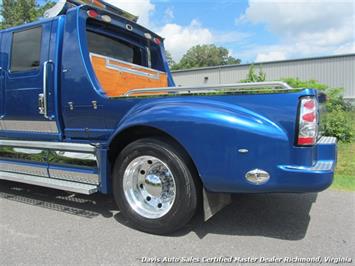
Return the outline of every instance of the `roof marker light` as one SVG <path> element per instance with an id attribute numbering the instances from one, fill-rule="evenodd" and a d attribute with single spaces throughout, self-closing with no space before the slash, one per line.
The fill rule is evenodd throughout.
<path id="1" fill-rule="evenodd" d="M 88 16 L 92 18 L 97 18 L 98 17 L 98 13 L 94 10 L 88 10 L 87 13 Z"/>
<path id="2" fill-rule="evenodd" d="M 97 0 L 91 0 L 91 2 L 93 5 L 98 7 L 101 8 L 105 9 L 106 7 L 106 5 L 105 5 L 99 1 Z"/>
<path id="3" fill-rule="evenodd" d="M 126 29 L 129 31 L 133 31 L 133 26 L 129 24 L 126 24 Z"/>
<path id="4" fill-rule="evenodd" d="M 101 18 L 104 22 L 109 23 L 111 23 L 112 20 L 110 16 L 106 15 L 102 15 Z"/>
<path id="5" fill-rule="evenodd" d="M 152 39 L 152 35 L 150 33 L 146 33 L 144 34 L 145 38 L 146 38 L 150 40 Z"/>
<path id="6" fill-rule="evenodd" d="M 155 38 L 153 39 L 154 43 L 157 43 L 155 44 L 159 45 L 161 44 L 161 40 L 157 38 Z"/>

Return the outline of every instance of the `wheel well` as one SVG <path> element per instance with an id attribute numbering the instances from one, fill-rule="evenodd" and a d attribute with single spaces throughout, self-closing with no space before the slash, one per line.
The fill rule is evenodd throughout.
<path id="1" fill-rule="evenodd" d="M 139 139 L 144 138 L 151 137 L 162 138 L 167 141 L 174 145 L 174 147 L 178 148 L 183 155 L 192 171 L 194 171 L 196 177 L 201 181 L 198 171 L 191 157 L 182 145 L 174 138 L 165 132 L 161 130 L 152 127 L 142 126 L 137 126 L 126 129 L 120 133 L 114 138 L 109 147 L 109 151 L 108 156 L 111 166 L 113 166 L 116 158 L 125 147 L 129 144 Z"/>

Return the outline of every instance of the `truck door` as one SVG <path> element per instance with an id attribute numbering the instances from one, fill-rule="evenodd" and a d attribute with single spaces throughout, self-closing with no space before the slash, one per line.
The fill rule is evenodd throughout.
<path id="1" fill-rule="evenodd" d="M 52 21 L 22 26 L 12 31 L 6 32 L 3 36 L 2 41 L 7 43 L 3 44 L 5 54 L 3 63 L 4 81 L 4 113 L 0 121 L 0 136 L 5 136 L 8 138 L 39 140 L 45 140 L 58 138 L 58 129 L 55 115 L 54 114 L 54 102 L 53 97 L 54 71 L 53 62 L 49 60 L 50 42 Z"/>

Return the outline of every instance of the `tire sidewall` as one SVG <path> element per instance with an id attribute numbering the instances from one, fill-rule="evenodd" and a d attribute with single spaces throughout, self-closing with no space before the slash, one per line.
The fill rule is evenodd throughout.
<path id="1" fill-rule="evenodd" d="M 187 223 L 193 215 L 197 206 L 196 187 L 193 181 L 193 178 L 189 169 L 183 158 L 175 148 L 174 146 L 166 142 L 154 139 L 141 139 L 129 145 L 125 148 L 117 159 L 114 167 L 113 186 L 114 196 L 120 210 L 133 224 L 137 228 L 144 231 L 163 234 L 179 228 Z M 140 156 L 152 156 L 157 158 L 164 162 L 169 168 L 175 180 L 176 192 L 175 199 L 171 208 L 168 213 L 161 217 L 156 219 L 149 219 L 142 216 L 135 212 L 126 199 L 123 187 L 123 178 L 125 170 L 131 161 Z"/>

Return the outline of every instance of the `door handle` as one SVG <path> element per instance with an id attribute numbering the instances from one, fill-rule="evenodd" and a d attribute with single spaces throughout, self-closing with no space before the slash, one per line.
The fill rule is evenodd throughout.
<path id="1" fill-rule="evenodd" d="M 42 93 L 38 94 L 38 108 L 39 114 L 45 115 L 44 114 L 44 95 L 45 94 Z"/>
<path id="2" fill-rule="evenodd" d="M 39 94 L 39 101 L 40 105 L 39 106 L 39 110 L 40 114 L 43 114 L 45 118 L 48 118 L 48 109 L 47 92 L 48 88 L 47 88 L 48 70 L 48 64 L 51 64 L 52 62 L 50 59 L 49 61 L 45 61 L 43 65 L 43 93 Z"/>

